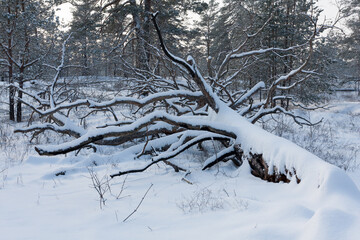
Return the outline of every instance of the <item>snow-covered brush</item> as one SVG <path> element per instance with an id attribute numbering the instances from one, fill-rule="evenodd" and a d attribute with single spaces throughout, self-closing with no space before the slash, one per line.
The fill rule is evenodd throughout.
<path id="1" fill-rule="evenodd" d="M 270 19 L 254 34 L 245 34 L 244 40 L 234 49 L 228 52 L 220 65 L 214 68 L 211 76 L 204 77 L 193 58 L 189 56 L 186 60 L 171 53 L 166 45 L 156 19 L 159 13 L 154 13 L 152 18 L 160 43 L 161 50 L 171 62 L 181 70 L 187 72 L 187 80 L 176 78 L 169 80 L 157 75 L 155 71 L 137 69 L 129 65 L 139 78 L 133 80 L 138 83 L 148 79 L 154 84 L 150 91 L 144 92 L 100 102 L 88 99 L 79 99 L 75 101 L 57 100 L 55 96 L 61 89 L 57 86 L 58 76 L 65 67 L 64 60 L 66 40 L 63 45 L 63 54 L 62 61 L 58 67 L 53 67 L 57 72 L 50 90 L 48 99 L 42 98 L 35 94 L 23 92 L 37 101 L 37 105 L 32 102 L 23 102 L 43 118 L 50 119 L 47 123 L 34 124 L 28 127 L 17 129 L 16 132 L 42 132 L 49 130 L 73 137 L 62 144 L 38 146 L 34 149 L 41 155 L 55 155 L 67 153 L 90 147 L 95 149 L 100 145 L 120 145 L 128 142 L 139 146 L 138 156 L 149 156 L 149 162 L 144 166 L 115 173 L 111 177 L 142 171 L 159 162 L 163 162 L 173 167 L 175 171 L 186 171 L 190 170 L 171 162 L 173 158 L 195 145 L 199 145 L 206 141 L 219 141 L 223 148 L 204 162 L 202 169 L 208 169 L 220 162 L 232 161 L 238 167 L 242 165 L 244 160 L 248 160 L 253 175 L 268 181 L 277 182 L 281 181 L 288 182 L 293 179 L 300 183 L 301 178 L 298 174 L 295 164 L 285 162 L 268 154 L 268 148 L 281 149 L 281 141 L 253 124 L 266 115 L 280 112 L 290 116 L 300 124 L 311 124 L 308 120 L 295 114 L 284 107 L 276 105 L 276 100 L 290 99 L 284 93 L 308 79 L 312 72 L 305 69 L 312 55 L 313 43 L 318 32 L 315 21 L 311 19 L 314 29 L 312 34 L 305 43 L 284 49 L 268 48 L 243 52 L 251 41 L 256 38 L 268 23 Z M 307 52 L 303 61 L 299 61 L 297 67 L 274 80 L 268 87 L 261 81 L 240 95 L 227 87 L 236 77 L 239 71 L 229 72 L 228 66 L 240 59 L 244 60 L 266 53 L 286 53 L 301 49 Z M 77 119 L 71 116 L 81 107 L 90 113 L 111 112 L 115 121 L 95 125 L 87 128 L 79 126 Z M 121 106 L 131 106 L 130 119 L 119 120 L 119 114 L 126 114 Z M 259 90 L 267 91 L 266 97 L 258 102 L 252 99 Z M 161 52 L 156 47 L 152 46 L 155 52 Z"/>

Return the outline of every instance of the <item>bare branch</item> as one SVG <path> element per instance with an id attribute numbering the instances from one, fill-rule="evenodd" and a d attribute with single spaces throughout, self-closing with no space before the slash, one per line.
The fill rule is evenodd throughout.
<path id="1" fill-rule="evenodd" d="M 230 61 L 234 55 L 238 53 L 245 47 L 249 40 L 257 36 L 265 27 L 270 21 L 272 18 L 272 16 L 270 16 L 270 17 L 263 25 L 258 31 L 253 34 L 249 35 L 248 33 L 246 39 L 236 48 L 229 52 L 225 57 L 223 61 L 216 72 L 215 80 L 216 78 L 216 80 L 220 79 L 223 74 L 223 71 Z"/>
<path id="2" fill-rule="evenodd" d="M 286 115 L 292 117 L 295 122 L 300 125 L 314 126 L 322 122 L 322 119 L 319 121 L 315 123 L 310 122 L 309 120 L 303 117 L 295 115 L 295 114 L 291 112 L 286 110 L 282 107 L 278 106 L 268 109 L 265 109 L 263 108 L 250 119 L 251 122 L 254 123 L 258 121 L 261 118 L 266 115 L 272 114 L 278 112 L 284 113 Z"/>
<path id="3" fill-rule="evenodd" d="M 141 99 L 134 98 L 130 97 L 119 97 L 109 101 L 105 102 L 101 102 L 99 103 L 92 101 L 84 99 L 75 101 L 75 102 L 58 105 L 53 107 L 48 110 L 44 111 L 36 110 L 42 117 L 46 116 L 51 115 L 64 109 L 70 109 L 81 106 L 87 106 L 91 108 L 101 109 L 110 107 L 115 105 L 124 104 L 129 104 L 134 105 L 141 108 L 147 105 L 155 102 L 173 98 L 185 98 L 191 100 L 197 100 L 202 99 L 203 95 L 199 92 L 191 92 L 179 90 L 177 91 L 165 92 L 153 94 L 145 98 Z"/>
<path id="4" fill-rule="evenodd" d="M 205 81 L 205 80 L 199 71 L 196 66 L 195 60 L 191 57 L 189 56 L 187 60 L 187 61 L 172 54 L 167 48 L 164 43 L 161 32 L 158 25 L 156 21 L 156 18 L 158 14 L 158 12 L 157 12 L 152 15 L 152 20 L 157 32 L 160 42 L 162 49 L 167 57 L 168 57 L 174 62 L 179 64 L 183 66 L 187 69 L 189 73 L 192 77 L 194 81 L 200 89 L 201 91 L 204 95 L 210 107 L 216 112 L 218 112 L 219 108 L 219 101 L 220 101 L 214 94 L 211 88 Z"/>
<path id="5" fill-rule="evenodd" d="M 197 120 L 195 123 L 187 118 L 171 116 L 171 115 L 161 112 L 155 112 L 144 117 L 129 125 L 124 126 L 120 127 L 109 127 L 102 129 L 93 130 L 83 135 L 79 138 L 75 140 L 62 144 L 56 146 L 48 147 L 36 147 L 35 150 L 41 155 L 53 155 L 64 154 L 78 149 L 85 145 L 107 138 L 112 137 L 117 137 L 130 136 L 143 128 L 152 124 L 157 121 L 162 121 L 178 127 L 182 127 L 187 129 L 196 130 L 200 130 L 209 131 L 215 133 L 221 134 L 228 137 L 236 138 L 236 136 L 232 130 L 222 126 L 206 121 Z"/>
<path id="6" fill-rule="evenodd" d="M 25 133 L 37 131 L 41 131 L 42 132 L 46 130 L 50 130 L 55 132 L 69 135 L 77 138 L 81 136 L 80 135 L 78 132 L 73 131 L 70 129 L 64 127 L 60 127 L 56 125 L 48 123 L 49 124 L 39 124 L 33 125 L 29 127 L 25 128 L 18 128 L 13 131 L 16 133 Z"/>
<path id="7" fill-rule="evenodd" d="M 227 158 L 235 155 L 234 145 L 232 145 L 232 146 L 225 149 L 219 152 L 215 155 L 209 158 L 205 161 L 204 166 L 202 169 L 202 170 L 206 170 L 206 169 L 210 168 L 219 162 L 223 161 Z"/>
<path id="8" fill-rule="evenodd" d="M 149 188 L 147 190 L 139 203 L 132 213 L 126 217 L 123 221 L 124 222 L 130 218 L 139 208 L 146 196 L 153 185 L 152 183 Z"/>
<path id="9" fill-rule="evenodd" d="M 211 134 L 207 133 L 209 134 L 203 134 L 188 141 L 184 144 L 179 145 L 179 147 L 175 149 L 169 148 L 169 150 L 153 158 L 151 162 L 144 167 L 143 168 L 127 170 L 128 171 L 123 171 L 116 174 L 111 175 L 112 178 L 115 177 L 133 173 L 143 172 L 151 166 L 157 163 L 164 161 L 166 161 L 178 155 L 193 146 L 199 143 L 210 140 L 219 140 L 217 141 L 229 140 L 229 138 L 223 137 L 216 135 Z"/>

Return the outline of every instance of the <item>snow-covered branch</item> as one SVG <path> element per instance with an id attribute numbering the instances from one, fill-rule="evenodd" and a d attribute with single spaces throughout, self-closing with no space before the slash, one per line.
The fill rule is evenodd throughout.
<path id="1" fill-rule="evenodd" d="M 232 50 L 228 53 L 227 54 L 222 62 L 216 71 L 215 80 L 219 80 L 222 76 L 224 74 L 224 70 L 225 68 L 229 63 L 232 58 L 233 60 L 233 56 L 237 54 L 244 49 L 244 48 L 249 41 L 257 36 L 265 27 L 270 21 L 272 18 L 272 16 L 270 16 L 264 24 L 253 34 L 246 34 L 246 36 L 245 40 L 241 43 L 240 43 L 238 47 Z"/>
<path id="2" fill-rule="evenodd" d="M 162 49 L 167 57 L 169 57 L 172 61 L 181 65 L 187 69 L 189 73 L 192 77 L 194 81 L 197 85 L 205 97 L 209 105 L 213 110 L 217 112 L 219 110 L 219 106 L 218 105 L 219 101 L 218 97 L 214 94 L 210 87 L 206 82 L 204 78 L 198 69 L 195 60 L 190 56 L 188 56 L 187 61 L 181 58 L 176 56 L 170 52 L 167 48 L 165 44 L 159 27 L 157 23 L 156 18 L 158 16 L 158 12 L 157 12 L 152 15 L 152 20 L 157 32 Z"/>
<path id="3" fill-rule="evenodd" d="M 157 121 L 161 121 L 177 127 L 194 130 L 198 130 L 207 131 L 223 135 L 232 138 L 236 138 L 236 134 L 229 128 L 217 125 L 205 120 L 199 120 L 193 121 L 185 117 L 179 117 L 173 116 L 163 112 L 155 112 L 150 114 L 139 119 L 133 123 L 128 125 L 117 127 L 108 127 L 100 129 L 92 130 L 83 135 L 79 138 L 66 143 L 54 146 L 47 146 L 41 147 L 39 146 L 35 148 L 37 152 L 41 155 L 51 155 L 64 154 L 69 152 L 74 151 L 84 146 L 98 141 L 106 138 L 128 136 L 137 132 L 146 127 L 151 125 Z"/>

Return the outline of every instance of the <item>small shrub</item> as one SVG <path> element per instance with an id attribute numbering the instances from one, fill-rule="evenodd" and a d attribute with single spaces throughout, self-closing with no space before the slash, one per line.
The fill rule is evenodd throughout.
<path id="1" fill-rule="evenodd" d="M 5 166 L 1 168 L 6 168 L 13 165 L 18 164 L 23 162 L 28 155 L 30 149 L 30 145 L 26 144 L 21 144 L 27 142 L 23 134 L 13 134 L 13 128 L 10 124 L 6 123 L 0 125 L 0 159 L 3 159 L 3 162 L 0 162 L 0 167 Z"/>
<path id="2" fill-rule="evenodd" d="M 346 139 L 343 134 L 352 134 L 360 132 L 360 117 L 349 114 L 349 116 L 345 115 L 341 120 L 333 119 L 324 121 L 314 126 L 305 126 L 301 127 L 295 123 L 290 118 L 279 115 L 280 116 L 275 116 L 262 123 L 263 128 L 277 135 L 285 138 L 304 148 L 322 159 L 347 171 L 352 171 L 360 167 L 359 151 L 358 144 Z"/>
<path id="3" fill-rule="evenodd" d="M 185 213 L 203 213 L 209 211 L 213 211 L 221 209 L 225 208 L 224 207 L 224 202 L 223 198 L 220 197 L 213 193 L 210 189 L 206 188 L 205 188 L 200 191 L 196 192 L 191 196 L 190 197 L 186 197 L 181 201 L 177 203 L 177 206 Z"/>

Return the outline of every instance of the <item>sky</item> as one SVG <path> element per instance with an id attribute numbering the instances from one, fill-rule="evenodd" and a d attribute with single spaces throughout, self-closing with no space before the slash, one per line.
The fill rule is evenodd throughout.
<path id="1" fill-rule="evenodd" d="M 340 0 L 319 0 L 318 5 L 321 9 L 324 9 L 320 17 L 320 22 L 321 22 L 325 19 L 330 21 L 336 18 L 338 10 L 337 3 Z M 65 3 L 58 7 L 58 8 L 57 12 L 56 12 L 59 17 L 62 24 L 66 24 L 70 22 L 72 18 L 71 10 L 71 6 L 72 7 L 70 3 Z"/>
<path id="2" fill-rule="evenodd" d="M 339 9 L 338 6 L 338 0 L 319 0 L 318 6 L 322 9 L 324 10 L 321 15 L 321 19 L 319 20 L 328 19 L 335 19 L 337 15 Z"/>
<path id="3" fill-rule="evenodd" d="M 62 25 L 65 25 L 72 21 L 72 15 L 71 11 L 72 5 L 69 3 L 65 3 L 61 5 L 56 9 L 56 14 L 59 18 Z"/>

